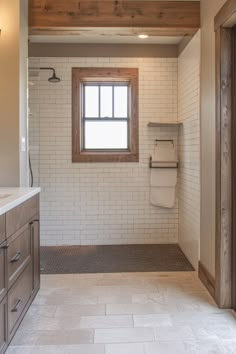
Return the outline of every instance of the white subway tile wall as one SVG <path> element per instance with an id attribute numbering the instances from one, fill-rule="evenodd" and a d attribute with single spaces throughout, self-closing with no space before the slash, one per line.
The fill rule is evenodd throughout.
<path id="1" fill-rule="evenodd" d="M 33 172 L 33 180 L 31 174 L 29 180 L 29 184 L 33 183 L 35 186 L 39 186 L 39 180 L 40 172 L 39 168 L 40 148 L 40 126 L 39 111 L 40 103 L 38 99 L 39 95 L 39 82 L 40 78 L 39 74 L 39 70 L 33 70 L 33 68 L 39 68 L 41 63 L 37 59 L 29 62 L 29 96 L 28 119 L 28 130 L 29 150 L 30 164 L 32 168 Z"/>
<path id="2" fill-rule="evenodd" d="M 151 206 L 149 200 L 149 156 L 153 149 L 155 139 L 174 139 L 176 144 L 178 140 L 178 131 L 176 127 L 158 128 L 151 128 L 146 126 L 150 120 L 157 119 L 164 121 L 177 120 L 177 111 L 178 61 L 174 58 L 34 58 L 30 58 L 30 67 L 47 66 L 53 66 L 62 80 L 59 84 L 52 84 L 47 81 L 50 74 L 45 71 L 40 72 L 40 77 L 29 77 L 35 85 L 30 85 L 29 96 L 29 103 L 31 114 L 29 121 L 29 132 L 32 164 L 35 184 L 42 188 L 41 199 L 41 245 L 81 245 L 164 243 L 176 243 L 178 239 L 178 200 L 174 209 L 163 209 Z M 71 163 L 71 71 L 72 67 L 139 67 L 139 123 L 140 157 L 140 163 Z"/>
<path id="3" fill-rule="evenodd" d="M 178 119 L 184 122 L 179 131 L 179 138 L 178 140 L 180 167 L 179 172 L 179 244 L 182 249 L 195 268 L 198 269 L 200 234 L 200 30 L 181 54 L 178 61 Z"/>

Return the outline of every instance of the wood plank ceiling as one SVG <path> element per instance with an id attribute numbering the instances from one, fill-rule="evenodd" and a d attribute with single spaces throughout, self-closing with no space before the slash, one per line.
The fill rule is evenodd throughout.
<path id="1" fill-rule="evenodd" d="M 121 0 L 117 1 L 112 0 L 100 1 L 82 0 L 84 1 L 72 0 L 29 0 L 29 26 L 31 35 L 64 34 L 95 34 L 106 35 L 109 29 L 109 34 L 120 35 L 125 36 L 136 35 L 140 29 L 145 29 L 145 33 L 151 36 L 182 36 L 193 35 L 200 27 L 200 2 L 196 1 L 138 1 L 134 0 L 130 1 Z"/>

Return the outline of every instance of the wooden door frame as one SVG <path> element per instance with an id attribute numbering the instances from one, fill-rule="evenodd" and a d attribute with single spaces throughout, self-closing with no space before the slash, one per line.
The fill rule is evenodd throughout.
<path id="1" fill-rule="evenodd" d="M 236 0 L 228 0 L 216 16 L 215 19 L 216 44 L 216 263 L 215 286 L 215 300 L 220 308 L 233 308 L 233 257 L 233 238 L 235 225 L 233 216 L 236 212 L 236 198 L 231 197 L 233 192 L 236 196 L 235 188 L 233 188 L 232 180 L 236 175 L 235 165 L 233 161 L 235 153 L 235 137 L 234 132 L 236 128 L 233 117 L 233 102 L 232 98 L 233 86 L 233 78 L 232 80 L 233 68 L 232 56 L 233 54 L 233 40 L 234 26 L 236 22 Z"/>
<path id="2" fill-rule="evenodd" d="M 234 182 L 236 179 L 236 100 L 233 99 L 236 95 L 236 26 L 234 26 L 232 34 L 232 54 L 233 52 L 232 59 L 233 59 L 232 66 L 232 74 L 233 80 L 232 95 L 232 137 L 233 135 L 232 144 L 232 178 Z M 236 185 L 232 184 L 232 236 L 233 234 L 232 241 L 232 307 L 236 312 Z"/>

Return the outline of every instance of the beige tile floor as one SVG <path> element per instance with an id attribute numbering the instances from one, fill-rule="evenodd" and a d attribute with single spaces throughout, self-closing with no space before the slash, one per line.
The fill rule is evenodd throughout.
<path id="1" fill-rule="evenodd" d="M 42 275 L 41 289 L 33 304 L 21 325 L 6 354 L 130 354 L 223 354 L 236 353 L 236 319 L 231 311 L 219 310 L 212 299 L 198 279 L 195 272 L 187 273 L 138 273 L 83 275 Z"/>

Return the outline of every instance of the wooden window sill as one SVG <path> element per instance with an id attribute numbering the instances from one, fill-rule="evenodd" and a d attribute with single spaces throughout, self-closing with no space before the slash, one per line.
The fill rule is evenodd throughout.
<path id="1" fill-rule="evenodd" d="M 92 152 L 84 151 L 74 155 L 72 157 L 72 162 L 74 163 L 81 162 L 139 162 L 139 156 L 140 155 L 129 152 L 120 152 L 122 151 L 116 152 Z"/>

